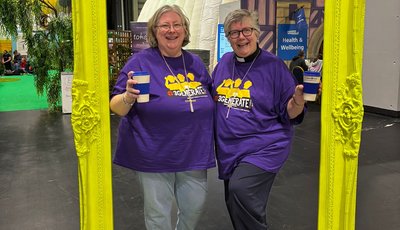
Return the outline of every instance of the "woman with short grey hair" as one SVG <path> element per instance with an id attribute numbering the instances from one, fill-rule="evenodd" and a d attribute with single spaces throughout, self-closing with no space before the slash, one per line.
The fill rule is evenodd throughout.
<path id="1" fill-rule="evenodd" d="M 256 14 L 244 9 L 233 11 L 227 15 L 224 25 L 224 29 L 233 51 L 225 54 L 221 59 L 212 73 L 213 82 L 213 93 L 216 104 L 215 122 L 216 152 L 220 179 L 224 180 L 225 200 L 234 229 L 266 230 L 268 226 L 266 220 L 266 210 L 269 194 L 276 175 L 288 157 L 294 130 L 293 125 L 302 122 L 305 110 L 304 111 L 303 85 L 296 86 L 295 80 L 284 63 L 281 59 L 258 46 L 258 39 L 260 35 Z"/>

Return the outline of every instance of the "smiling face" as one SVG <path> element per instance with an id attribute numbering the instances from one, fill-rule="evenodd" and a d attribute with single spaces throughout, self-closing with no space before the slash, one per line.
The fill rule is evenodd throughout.
<path id="1" fill-rule="evenodd" d="M 185 31 L 182 20 L 177 13 L 171 11 L 166 13 L 162 14 L 158 22 L 156 30 L 156 36 L 158 43 L 159 48 L 161 53 L 165 56 L 171 57 L 175 57 L 180 55 L 182 46 L 185 36 Z"/>
<path id="2" fill-rule="evenodd" d="M 239 37 L 235 38 L 231 38 L 231 36 L 228 36 L 229 41 L 236 55 L 243 58 L 248 56 L 254 53 L 257 49 L 258 32 L 257 30 L 253 30 L 251 35 L 249 36 L 244 36 L 242 32 L 239 33 Z M 241 31 L 246 28 L 253 28 L 253 26 L 250 18 L 243 18 L 243 20 L 241 21 L 232 23 L 230 27 L 229 31 Z"/>

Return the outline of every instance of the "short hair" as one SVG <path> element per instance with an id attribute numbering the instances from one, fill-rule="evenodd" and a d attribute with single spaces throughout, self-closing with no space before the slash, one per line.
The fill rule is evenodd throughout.
<path id="1" fill-rule="evenodd" d="M 188 17 L 185 15 L 180 7 L 176 5 L 164 5 L 157 10 L 149 20 L 148 22 L 147 29 L 147 40 L 151 48 L 152 47 L 158 47 L 158 42 L 156 36 L 156 31 L 159 20 L 162 15 L 167 12 L 173 12 L 177 13 L 180 17 L 182 21 L 183 27 L 185 31 L 185 37 L 183 41 L 182 47 L 183 47 L 190 43 L 190 29 L 189 31 L 190 23 Z"/>
<path id="2" fill-rule="evenodd" d="M 303 50 L 299 50 L 298 53 L 298 57 L 304 57 L 305 56 L 305 52 Z"/>
<path id="3" fill-rule="evenodd" d="M 233 23 L 242 22 L 244 19 L 249 18 L 251 19 L 251 27 L 255 29 L 256 31 L 256 36 L 258 37 L 260 33 L 260 30 L 258 22 L 258 16 L 256 12 L 247 10 L 245 9 L 238 9 L 229 13 L 225 18 L 224 24 L 224 28 L 225 36 L 228 37 L 230 31 L 230 27 Z"/>

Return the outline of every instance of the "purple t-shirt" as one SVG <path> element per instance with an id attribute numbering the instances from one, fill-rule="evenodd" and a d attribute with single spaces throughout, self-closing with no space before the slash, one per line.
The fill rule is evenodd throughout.
<path id="1" fill-rule="evenodd" d="M 188 52 L 183 51 L 188 78 L 184 79 L 185 73 L 182 56 L 171 58 L 166 57 L 167 62 L 177 79 L 173 76 L 162 58 L 158 48 L 148 48 L 132 56 L 121 71 L 111 96 L 125 92 L 126 88 L 127 75 L 128 71 L 147 71 L 150 75 L 150 101 L 146 103 L 135 103 L 127 115 L 121 118 L 118 133 L 118 139 L 113 163 L 135 170 L 145 172 L 176 172 L 192 170 L 200 170 L 215 167 L 215 163 L 213 135 L 213 117 L 214 103 L 210 94 L 212 82 L 209 74 L 200 58 Z M 190 104 L 187 99 L 189 94 L 193 100 L 194 113 L 190 111 Z"/>
<path id="2" fill-rule="evenodd" d="M 293 132 L 293 124 L 302 122 L 304 112 L 292 121 L 287 114 L 287 103 L 294 93 L 296 82 L 285 64 L 277 57 L 262 49 L 258 56 L 250 69 L 252 62 L 238 62 L 232 52 L 224 55 L 214 70 L 212 76 L 214 82 L 213 91 L 214 98 L 216 102 L 216 152 L 218 163 L 220 179 L 229 179 L 235 167 L 241 162 L 250 163 L 267 171 L 275 173 L 282 167 L 289 154 Z"/>

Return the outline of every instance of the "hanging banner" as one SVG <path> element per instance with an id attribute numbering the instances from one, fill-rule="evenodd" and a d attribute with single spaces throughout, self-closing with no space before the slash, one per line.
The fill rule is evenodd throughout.
<path id="1" fill-rule="evenodd" d="M 307 30 L 298 30 L 296 24 L 278 24 L 278 46 L 277 53 L 280 58 L 284 60 L 290 60 L 297 55 L 298 51 L 303 50 L 307 54 Z"/>
<path id="2" fill-rule="evenodd" d="M 307 22 L 306 20 L 304 8 L 301 8 L 296 11 L 294 16 L 296 25 L 298 30 L 307 30 L 308 28 Z"/>
<path id="3" fill-rule="evenodd" d="M 150 47 L 148 43 L 147 42 L 147 23 L 145 22 L 130 22 L 130 26 L 132 37 L 132 52 L 133 54 L 138 52 L 142 50 Z"/>

